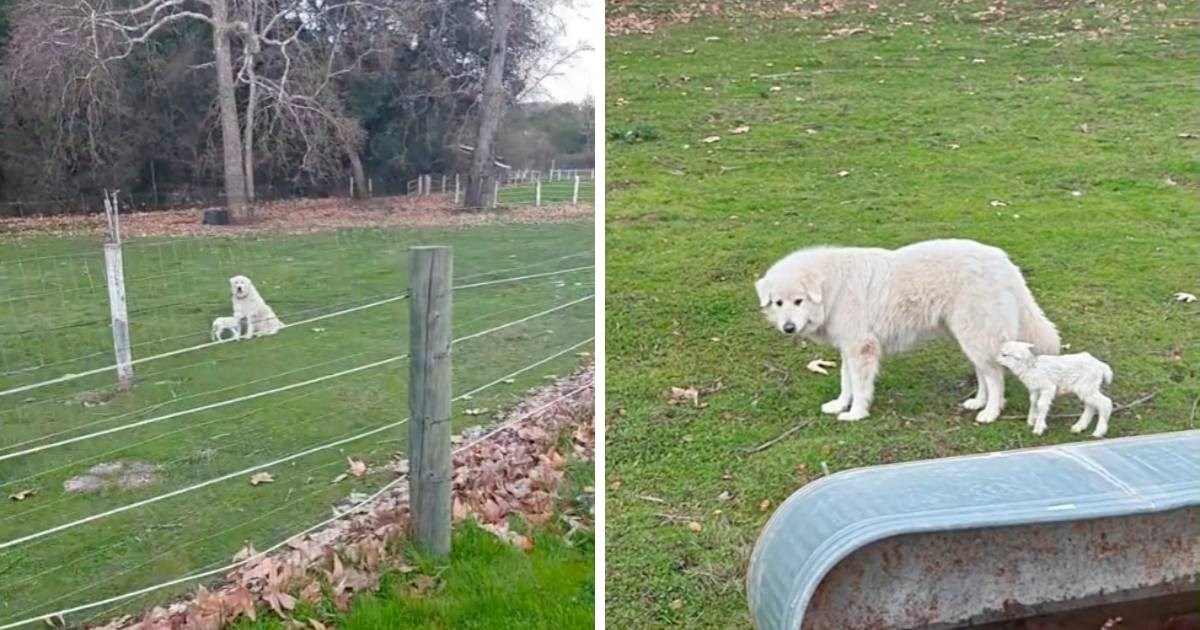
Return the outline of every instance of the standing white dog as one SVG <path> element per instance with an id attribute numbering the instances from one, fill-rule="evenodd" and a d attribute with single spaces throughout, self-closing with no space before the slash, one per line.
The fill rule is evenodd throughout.
<path id="1" fill-rule="evenodd" d="M 1030 340 L 1040 354 L 1058 354 L 1060 342 L 1057 330 L 1034 301 L 1019 270 L 1000 249 L 969 240 L 951 239 L 920 242 L 899 249 L 818 247 L 797 251 L 776 262 L 755 285 L 765 317 L 784 334 L 795 334 L 837 347 L 842 357 L 840 396 L 822 405 L 821 410 L 849 422 L 867 417 L 882 356 L 905 351 L 923 340 L 950 334 L 976 369 L 977 394 L 962 403 L 965 408 L 978 411 L 977 422 L 992 422 L 999 416 L 1004 403 L 1003 368 L 995 361 L 1002 343 L 1015 339 Z"/>
<path id="2" fill-rule="evenodd" d="M 1094 414 L 1099 414 L 1093 437 L 1105 437 L 1113 406 L 1111 400 L 1101 392 L 1101 385 L 1112 383 L 1113 375 L 1111 367 L 1087 352 L 1055 356 L 1036 356 L 1030 343 L 1011 341 L 1002 345 L 997 360 L 1003 366 L 1011 370 L 1026 387 L 1030 395 L 1030 407 L 1027 420 L 1035 435 L 1041 436 L 1046 429 L 1046 419 L 1052 402 L 1057 393 L 1074 393 L 1085 405 L 1082 415 L 1070 429 L 1072 433 L 1079 433 L 1087 429 Z"/>
<path id="3" fill-rule="evenodd" d="M 239 275 L 230 278 L 233 310 L 233 318 L 240 320 L 245 317 L 247 324 L 247 330 L 244 336 L 248 338 L 256 336 L 276 334 L 284 325 L 263 299 L 250 279 L 245 276 Z"/>

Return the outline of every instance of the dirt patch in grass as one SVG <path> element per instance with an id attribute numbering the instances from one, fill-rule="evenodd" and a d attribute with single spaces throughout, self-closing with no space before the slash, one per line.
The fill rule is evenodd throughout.
<path id="1" fill-rule="evenodd" d="M 448 199 L 441 197 L 409 197 L 399 196 L 357 201 L 345 199 L 307 199 L 264 203 L 256 209 L 254 222 L 242 225 L 220 226 L 202 226 L 203 208 L 133 213 L 121 216 L 121 230 L 124 237 L 190 237 L 243 235 L 263 233 L 288 234 L 305 234 L 350 228 L 373 227 L 467 227 L 483 225 L 517 223 L 525 224 L 570 222 L 590 219 L 594 213 L 591 205 L 522 206 L 481 211 L 470 211 L 454 208 Z M 102 214 L 36 216 L 0 220 L 0 234 L 40 236 L 50 234 L 71 235 L 104 234 L 107 221 Z"/>
<path id="2" fill-rule="evenodd" d="M 85 474 L 70 478 L 63 483 L 64 490 L 69 493 L 89 493 L 115 487 L 125 491 L 148 486 L 158 481 L 161 467 L 144 462 L 117 460 L 95 465 Z"/>

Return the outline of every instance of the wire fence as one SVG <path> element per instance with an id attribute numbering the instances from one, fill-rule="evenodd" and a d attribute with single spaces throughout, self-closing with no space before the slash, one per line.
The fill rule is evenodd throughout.
<path id="1" fill-rule="evenodd" d="M 529 169 L 502 169 L 484 185 L 486 195 L 485 206 L 490 207 L 522 205 L 593 204 L 595 199 L 595 169 L 551 169 L 544 171 Z M 406 182 L 406 194 L 416 196 L 443 196 L 458 206 L 465 197 L 466 175 L 455 174 L 426 174 Z"/>
<path id="2" fill-rule="evenodd" d="M 44 238 L 0 249 L 0 491 L 10 498 L 0 510 L 0 628 L 14 628 L 63 615 L 82 614 L 72 624 L 170 598 L 203 579 L 231 569 L 230 557 L 247 543 L 269 551 L 357 506 L 361 506 L 401 482 L 387 464 L 406 449 L 405 408 L 408 343 L 406 254 L 409 248 L 431 238 L 455 247 L 453 389 L 460 393 L 451 426 L 487 425 L 490 416 L 551 375 L 567 373 L 589 348 L 594 330 L 591 229 L 590 224 L 489 226 L 437 232 L 367 229 L 301 235 L 216 239 L 134 239 L 122 243 L 134 381 L 131 391 L 118 389 L 104 256 L 93 237 Z M 211 340 L 210 320 L 230 313 L 229 275 L 248 274 L 286 326 L 276 335 L 234 342 Z M 369 463 L 372 471 L 360 478 L 341 474 L 349 456 Z M 251 486 L 250 475 L 271 472 L 274 482 Z"/>

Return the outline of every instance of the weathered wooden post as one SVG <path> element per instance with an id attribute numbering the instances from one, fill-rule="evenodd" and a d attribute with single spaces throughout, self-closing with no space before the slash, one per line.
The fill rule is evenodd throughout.
<path id="1" fill-rule="evenodd" d="M 123 276 L 123 264 L 119 220 L 119 203 L 116 190 L 110 195 L 106 189 L 104 203 L 108 225 L 108 236 L 104 244 L 105 270 L 110 308 L 111 323 L 119 389 L 126 392 L 133 386 L 133 370 L 125 290 Z"/>
<path id="2" fill-rule="evenodd" d="M 498 177 L 494 179 L 493 193 L 491 201 L 491 207 L 493 208 L 497 207 L 500 185 L 499 179 Z"/>
<path id="3" fill-rule="evenodd" d="M 454 202 L 456 206 L 460 201 L 460 176 L 456 173 L 454 177 L 454 182 L 455 186 L 454 193 Z"/>
<path id="4" fill-rule="evenodd" d="M 409 451 L 411 526 L 413 540 L 422 551 L 438 556 L 448 555 L 450 551 L 452 470 L 450 421 L 451 413 L 451 295 L 452 260 L 450 247 L 412 247 L 410 261 L 410 376 L 409 399 L 410 412 Z"/>
<path id="5" fill-rule="evenodd" d="M 445 194 L 447 191 L 447 175 L 442 173 L 441 180 L 441 186 L 440 193 Z"/>
<path id="6" fill-rule="evenodd" d="M 572 199 L 572 205 L 578 205 L 580 185 L 580 177 L 577 173 L 574 178 L 574 183 Z"/>

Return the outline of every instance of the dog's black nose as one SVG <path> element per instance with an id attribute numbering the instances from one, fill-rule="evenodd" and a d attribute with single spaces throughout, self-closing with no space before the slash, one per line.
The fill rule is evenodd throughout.
<path id="1" fill-rule="evenodd" d="M 790 334 L 794 333 L 796 330 L 795 324 L 791 322 L 786 322 L 783 327 L 783 332 Z"/>

